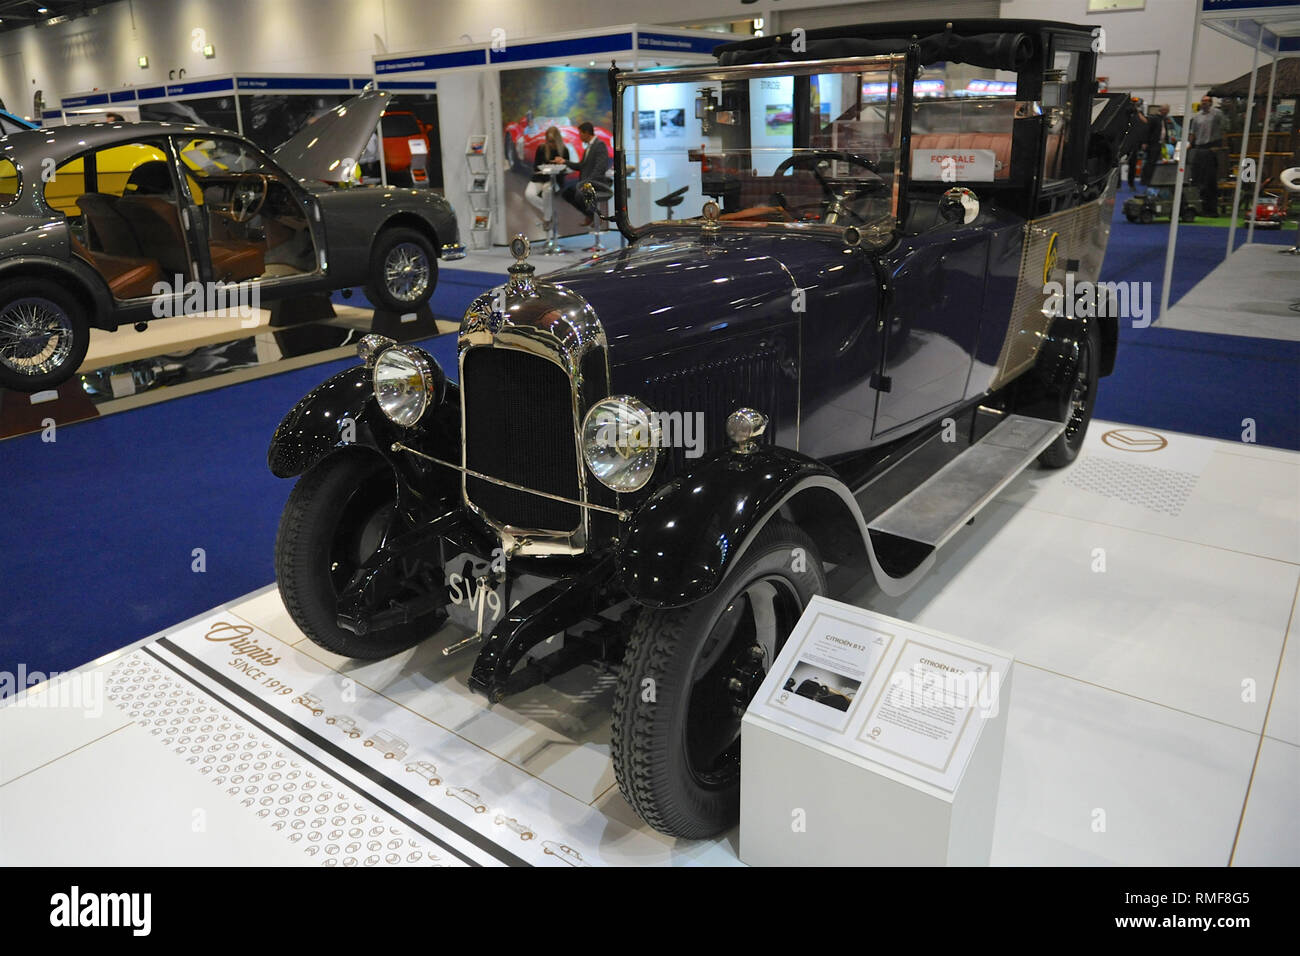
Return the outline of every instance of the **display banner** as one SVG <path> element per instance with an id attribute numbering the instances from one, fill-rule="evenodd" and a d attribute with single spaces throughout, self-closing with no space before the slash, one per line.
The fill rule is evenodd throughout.
<path id="1" fill-rule="evenodd" d="M 253 724 L 319 778 L 350 789 L 418 840 L 423 840 L 445 865 L 580 866 L 669 863 L 675 858 L 672 849 L 614 819 L 427 718 L 298 651 L 226 609 L 190 623 L 128 657 L 145 659 L 177 684 L 189 686 Z M 407 856 L 412 850 L 383 848 L 378 857 Z M 454 689 L 433 683 L 428 693 L 455 696 Z"/>

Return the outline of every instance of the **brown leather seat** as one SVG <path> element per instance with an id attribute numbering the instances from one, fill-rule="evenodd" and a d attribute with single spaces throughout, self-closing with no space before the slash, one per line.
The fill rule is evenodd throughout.
<path id="1" fill-rule="evenodd" d="M 140 257 L 122 256 L 99 252 L 93 252 L 73 238 L 71 244 L 74 253 L 84 259 L 105 279 L 114 298 L 120 300 L 153 295 L 155 283 L 165 281 L 160 265 L 156 260 Z"/>
<path id="2" fill-rule="evenodd" d="M 190 275 L 188 246 L 185 234 L 181 227 L 177 210 L 170 200 L 163 197 L 128 195 L 116 202 L 116 209 L 128 222 L 140 248 L 140 254 L 157 260 L 168 276 Z"/>
<path id="3" fill-rule="evenodd" d="M 209 246 L 214 275 L 217 281 L 230 282 L 237 282 L 260 277 L 265 271 L 264 244 L 248 240 L 225 239 L 210 241 Z"/>
<path id="4" fill-rule="evenodd" d="M 109 194 L 89 193 L 79 197 L 76 202 L 89 228 L 88 240 L 95 251 L 119 256 L 140 256 L 141 250 L 129 223 L 116 208 L 120 198 Z"/>
<path id="5" fill-rule="evenodd" d="M 168 273 L 189 273 L 185 238 L 175 207 L 169 199 L 151 195 L 127 195 L 119 202 L 117 208 L 129 222 L 144 254 L 156 256 Z M 265 270 L 264 244 L 243 239 L 217 239 L 208 243 L 216 281 L 237 282 L 261 276 Z"/>

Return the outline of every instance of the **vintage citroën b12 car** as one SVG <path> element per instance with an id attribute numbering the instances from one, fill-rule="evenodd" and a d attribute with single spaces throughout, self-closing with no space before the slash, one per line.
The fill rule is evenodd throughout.
<path id="1" fill-rule="evenodd" d="M 477 649 L 468 684 L 494 702 L 580 661 L 617 667 L 611 749 L 619 787 L 636 811 L 659 831 L 691 838 L 720 832 L 737 819 L 740 717 L 811 596 L 827 591 L 827 566 L 863 568 L 887 594 L 902 593 L 935 561 L 935 552 L 1026 465 L 1065 466 L 1076 456 L 1117 345 L 1117 318 L 1050 306 L 1046 288 L 1072 274 L 1076 288 L 1098 278 L 1113 208 L 1117 161 L 1133 121 L 1127 96 L 1097 94 L 1095 38 L 1085 26 L 1004 20 L 876 25 L 747 40 L 718 48 L 716 66 L 611 75 L 616 131 L 614 213 L 627 247 L 538 278 L 518 237 L 508 282 L 476 298 L 461 321 L 454 384 L 426 351 L 371 335 L 361 345 L 363 364 L 337 374 L 304 398 L 282 421 L 268 453 L 274 474 L 298 477 L 275 544 L 279 585 L 289 612 L 309 638 L 342 655 L 369 660 L 398 653 L 453 623 L 466 629 L 443 650 Z M 916 96 L 917 78 L 933 63 L 945 63 L 949 86 L 978 78 L 1015 78 L 1015 96 Z M 636 137 L 638 108 L 687 103 L 688 136 L 643 150 Z M 658 194 L 683 197 L 680 218 L 649 223 Z"/>

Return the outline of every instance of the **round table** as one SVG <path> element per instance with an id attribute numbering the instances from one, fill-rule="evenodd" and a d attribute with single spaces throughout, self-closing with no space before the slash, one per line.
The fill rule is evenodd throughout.
<path id="1" fill-rule="evenodd" d="M 550 163 L 537 166 L 537 172 L 551 177 L 552 183 L 552 189 L 543 191 L 545 217 L 550 223 L 549 235 L 540 252 L 545 255 L 560 254 L 564 252 L 558 242 L 558 218 L 555 212 L 555 195 L 560 187 L 560 177 L 569 172 L 569 167 L 564 163 Z"/>

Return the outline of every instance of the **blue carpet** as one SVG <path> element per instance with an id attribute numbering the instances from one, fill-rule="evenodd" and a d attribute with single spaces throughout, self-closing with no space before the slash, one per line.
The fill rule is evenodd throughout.
<path id="1" fill-rule="evenodd" d="M 51 445 L 36 435 L 0 442 L 0 473 L 5 474 L 5 519 L 0 559 L 4 601 L 0 615 L 0 671 L 64 671 L 273 581 L 274 532 L 292 482 L 274 478 L 265 467 L 266 444 L 276 425 L 296 400 L 329 375 L 355 361 L 349 359 L 265 378 L 62 428 Z M 1116 373 L 1101 384 L 1097 416 L 1129 423 L 1239 440 L 1242 418 L 1255 418 L 1260 443 L 1300 449 L 1297 383 L 1300 349 L 1295 343 L 1124 327 Z M 1160 282 L 1166 228 L 1119 223 L 1113 228 L 1103 276 L 1111 280 Z M 1220 262 L 1227 234 L 1217 227 L 1180 229 L 1174 300 Z M 474 295 L 501 279 L 493 274 L 444 269 L 432 307 L 438 316 L 457 318 Z M 426 344 L 447 368 L 454 371 L 454 337 L 444 335 Z M 204 548 L 206 571 L 192 571 L 195 548 Z"/>
<path id="2" fill-rule="evenodd" d="M 0 473 L 5 474 L 5 517 L 0 569 L 4 598 L 0 629 L 0 671 L 14 672 L 21 662 L 29 672 L 64 671 L 273 581 L 273 544 L 280 513 L 293 481 L 275 478 L 266 467 L 266 447 L 276 426 L 295 401 L 333 373 L 356 363 L 348 358 L 166 402 L 60 429 L 53 444 L 31 435 L 0 442 Z M 448 370 L 455 371 L 455 335 L 445 335 L 422 343 Z M 204 549 L 205 572 L 192 571 L 196 547 Z"/>
<path id="3" fill-rule="evenodd" d="M 1147 327 L 1139 328 L 1121 321 L 1120 346 L 1115 373 L 1101 382 L 1095 414 L 1100 418 L 1235 441 L 1242 439 L 1244 418 L 1254 419 L 1257 443 L 1295 450 L 1300 449 L 1300 343 Z M 1121 190 L 1101 276 L 1111 282 L 1150 282 L 1153 300 L 1151 323 L 1156 321 L 1168 236 L 1168 222 L 1144 226 L 1125 221 L 1119 208 L 1129 192 Z M 1186 225 L 1179 229 L 1170 299 L 1175 303 L 1224 259 L 1227 240 L 1226 228 Z M 1288 246 L 1295 242 L 1295 233 L 1255 231 L 1255 241 Z M 1237 229 L 1237 248 L 1244 243 L 1245 229 Z M 1293 262 L 1300 280 L 1300 262 Z"/>

